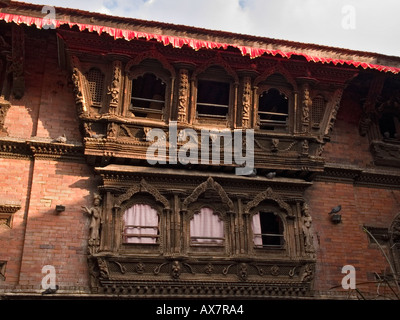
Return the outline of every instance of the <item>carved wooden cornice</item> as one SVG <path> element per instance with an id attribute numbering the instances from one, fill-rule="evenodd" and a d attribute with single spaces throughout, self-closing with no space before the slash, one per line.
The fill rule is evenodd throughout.
<path id="1" fill-rule="evenodd" d="M 61 160 L 80 161 L 84 160 L 83 152 L 83 148 L 81 145 L 58 143 L 42 141 L 9 139 L 2 139 L 0 142 L 0 157 L 17 159 L 26 158 L 26 159 L 33 158 L 40 159 Z"/>
<path id="2" fill-rule="evenodd" d="M 378 168 L 370 169 L 363 168 L 356 166 L 350 166 L 335 164 L 327 164 L 322 174 L 316 175 L 314 181 L 321 181 L 339 183 L 348 183 L 362 186 L 383 188 L 400 189 L 400 169 L 394 169 L 391 170 Z"/>
<path id="3" fill-rule="evenodd" d="M 214 259 L 202 260 L 159 259 L 119 257 L 107 255 L 97 255 L 90 258 L 89 263 L 92 273 L 92 292 L 101 294 L 105 293 L 123 295 L 134 297 L 170 297 L 200 298 L 211 296 L 225 298 L 257 298 L 276 297 L 295 298 L 308 296 L 312 295 L 311 288 L 311 283 L 314 277 L 315 261 L 272 261 L 266 262 L 244 261 L 226 261 Z"/>
<path id="4" fill-rule="evenodd" d="M 103 184 L 102 188 L 113 190 L 120 190 L 124 192 L 131 187 L 133 181 L 139 182 L 144 178 L 150 183 L 165 192 L 170 192 L 170 185 L 179 185 L 183 192 L 187 192 L 187 190 L 192 190 L 211 177 L 217 182 L 229 186 L 224 188 L 230 198 L 230 194 L 235 195 L 243 192 L 243 185 L 245 182 L 251 192 L 246 195 L 263 191 L 270 187 L 275 190 L 280 190 L 280 194 L 287 194 L 288 197 L 299 197 L 305 189 L 312 185 L 312 183 L 298 178 L 290 178 L 278 177 L 271 179 L 260 176 L 256 177 L 238 176 L 233 173 L 226 173 L 214 171 L 189 170 L 142 166 L 116 165 L 111 164 L 104 167 L 96 167 L 95 170 L 103 179 Z"/>

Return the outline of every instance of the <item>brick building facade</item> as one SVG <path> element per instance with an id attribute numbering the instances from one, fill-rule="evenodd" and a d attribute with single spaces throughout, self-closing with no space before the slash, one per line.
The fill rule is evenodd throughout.
<path id="1" fill-rule="evenodd" d="M 400 142 L 396 133 L 400 131 L 399 58 L 370 53 L 276 40 L 110 16 L 57 7 L 53 20 L 47 20 L 41 6 L 14 2 L 2 2 L 0 13 L 1 80 L 0 123 L 0 296 L 4 298 L 41 297 L 47 266 L 53 266 L 59 288 L 55 294 L 62 297 L 191 298 L 207 297 L 264 299 L 274 297 L 289 299 L 363 298 L 392 298 L 399 295 L 397 279 L 400 273 L 399 215 L 400 209 Z M 249 175 L 235 175 L 236 163 L 192 161 L 188 164 L 173 160 L 170 148 L 165 164 L 150 165 L 145 154 L 152 143 L 145 137 L 151 130 L 162 129 L 169 148 L 173 142 L 170 129 L 175 123 L 179 133 L 209 131 L 210 141 L 224 129 L 240 131 L 254 130 L 254 172 Z M 156 215 L 156 225 L 141 221 L 140 228 L 157 230 L 141 233 L 128 224 L 127 214 L 141 206 Z M 194 234 L 196 219 L 209 213 L 209 218 L 222 229 L 210 234 Z M 347 265 L 355 267 L 357 291 L 342 289 L 342 268 Z M 339 205 L 341 221 L 335 224 L 331 210 Z M 182 148 L 184 140 L 179 140 L 176 147 Z"/>

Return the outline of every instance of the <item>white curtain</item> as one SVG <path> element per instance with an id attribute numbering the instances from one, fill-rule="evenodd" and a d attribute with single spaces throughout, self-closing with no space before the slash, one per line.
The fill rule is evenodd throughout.
<path id="1" fill-rule="evenodd" d="M 261 229 L 260 216 L 258 212 L 257 214 L 253 215 L 253 217 L 251 225 L 253 233 L 253 239 L 254 243 L 256 246 L 260 246 L 264 243 L 262 243 L 262 238 L 261 233 L 262 233 Z"/>
<path id="2" fill-rule="evenodd" d="M 216 238 L 224 238 L 224 224 L 222 220 L 217 216 L 219 215 L 214 214 L 212 209 L 206 207 L 201 209 L 199 213 L 194 214 L 193 218 L 190 222 L 190 235 L 192 243 L 206 244 L 209 243 L 218 244 L 222 244 L 224 240 L 222 239 L 213 239 Z"/>
<path id="3" fill-rule="evenodd" d="M 125 211 L 123 218 L 124 220 L 124 234 L 125 232 L 124 241 L 126 243 L 157 243 L 157 237 L 143 237 L 143 235 L 157 235 L 158 231 L 158 216 L 157 211 L 150 206 L 145 204 L 136 204 Z"/>

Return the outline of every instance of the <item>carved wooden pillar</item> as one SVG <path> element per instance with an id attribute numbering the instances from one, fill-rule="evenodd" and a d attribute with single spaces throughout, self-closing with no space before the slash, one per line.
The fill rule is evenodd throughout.
<path id="1" fill-rule="evenodd" d="M 101 237 L 100 248 L 101 251 L 107 251 L 111 250 L 111 242 L 113 235 L 111 227 L 113 224 L 113 218 L 114 210 L 118 209 L 117 208 L 113 208 L 113 197 L 110 192 L 106 192 L 105 198 L 103 202 L 102 223 Z"/>
<path id="2" fill-rule="evenodd" d="M 189 226 L 188 226 L 190 222 L 188 221 L 186 221 L 188 212 L 186 209 L 183 209 L 179 211 L 181 224 L 180 225 L 181 242 L 181 246 L 180 253 L 184 255 L 187 254 L 188 250 L 187 243 L 187 239 L 189 236 Z"/>
<path id="3" fill-rule="evenodd" d="M 188 113 L 190 92 L 189 89 L 189 81 L 188 70 L 186 69 L 180 69 L 179 74 L 179 80 L 178 101 L 178 108 L 177 121 L 181 123 L 187 123 L 188 121 Z"/>
<path id="4" fill-rule="evenodd" d="M 181 251 L 182 245 L 184 241 L 182 237 L 183 233 L 182 234 L 182 229 L 183 223 L 180 208 L 181 202 L 179 197 L 183 195 L 182 191 L 178 190 L 174 190 L 173 193 L 173 203 L 171 217 L 171 226 L 173 238 L 172 240 L 173 242 L 172 253 L 178 254 L 182 252 Z"/>
<path id="5" fill-rule="evenodd" d="M 109 110 L 108 110 L 110 114 L 116 114 L 118 111 L 118 107 L 119 105 L 122 82 L 122 62 L 117 60 L 115 60 L 112 64 L 112 75 L 111 84 L 108 88 L 107 94 L 110 96 L 109 105 Z"/>
<path id="6" fill-rule="evenodd" d="M 197 91 L 195 83 L 195 79 L 192 77 L 190 81 L 190 89 L 191 95 L 189 101 L 189 121 L 187 121 L 191 124 L 195 122 L 194 121 L 196 116 L 196 103 L 195 98 L 196 100 Z"/>
<path id="7" fill-rule="evenodd" d="M 171 76 L 170 81 L 170 85 L 169 96 L 167 100 L 166 98 L 166 104 L 164 109 L 163 116 L 162 120 L 166 122 L 170 121 L 175 118 L 173 117 L 172 116 L 173 110 L 174 110 L 173 106 L 174 96 L 174 91 L 176 78 L 175 76 Z"/>
<path id="8" fill-rule="evenodd" d="M 247 238 L 246 234 L 247 230 L 246 225 L 247 227 L 247 223 L 245 215 L 243 215 L 243 212 L 242 197 L 240 196 L 239 195 L 237 200 L 238 206 L 238 212 L 237 216 L 238 230 L 238 238 L 237 251 L 239 254 L 243 254 L 247 253 L 247 249 L 246 244 Z"/>
<path id="9" fill-rule="evenodd" d="M 241 115 L 242 113 L 241 122 L 241 127 L 245 128 L 249 128 L 250 126 L 251 106 L 252 100 L 251 79 L 249 76 L 244 76 L 242 84 L 243 88 L 242 99 L 241 98 L 242 106 L 242 110 Z"/>
<path id="10" fill-rule="evenodd" d="M 235 212 L 229 211 L 227 211 L 227 218 L 229 222 L 230 243 L 226 247 L 226 253 L 229 255 L 236 255 L 240 252 L 238 250 L 239 242 L 239 228 L 237 220 L 237 216 Z"/>
<path id="11" fill-rule="evenodd" d="M 169 255 L 173 253 L 174 251 L 174 236 L 172 232 L 171 233 L 172 221 L 173 217 L 172 210 L 169 208 L 164 208 L 163 211 L 163 219 L 160 219 L 161 224 L 160 225 L 160 229 L 164 230 L 163 235 L 162 243 L 165 245 L 162 247 L 160 247 L 160 252 L 164 254 L 165 255 Z"/>
<path id="12" fill-rule="evenodd" d="M 232 128 L 236 128 L 237 127 L 237 123 L 238 105 L 239 85 L 239 84 L 240 83 L 236 82 L 234 84 L 234 92 L 233 105 L 233 109 L 231 115 L 230 124 L 227 125 Z"/>
<path id="13" fill-rule="evenodd" d="M 302 132 L 306 133 L 309 132 L 310 114 L 310 110 L 312 106 L 312 101 L 310 97 L 310 90 L 309 85 L 307 82 L 303 84 L 302 92 L 301 109 L 301 124 Z"/>
<path id="14" fill-rule="evenodd" d="M 258 86 L 253 86 L 252 95 L 253 93 L 253 112 L 252 123 L 250 124 L 252 128 L 259 128 L 258 119 L 259 97 L 258 99 Z"/>

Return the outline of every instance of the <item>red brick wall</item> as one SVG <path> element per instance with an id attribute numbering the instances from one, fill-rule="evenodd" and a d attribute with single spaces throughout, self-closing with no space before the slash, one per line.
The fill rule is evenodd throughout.
<path id="1" fill-rule="evenodd" d="M 93 184 L 89 170 L 85 164 L 40 160 L 36 160 L 32 181 L 34 186 L 31 194 L 22 264 L 19 285 L 25 287 L 39 289 L 43 275 L 41 271 L 44 265 L 51 265 L 55 267 L 58 284 L 64 288 L 73 287 L 84 287 L 88 285 L 88 275 L 86 257 L 87 243 L 88 217 L 83 214 L 81 207 L 91 205 L 92 198 L 90 194 Z M 55 211 L 55 207 L 58 203 L 65 206 L 66 210 L 58 215 Z"/>
<path id="2" fill-rule="evenodd" d="M 6 283 L 0 282 L 0 287 L 17 283 L 21 259 L 21 254 L 23 245 L 24 227 L 24 216 L 26 209 L 26 199 L 28 192 L 27 188 L 30 168 L 30 161 L 26 160 L 8 159 L 0 158 L 0 175 L 1 179 L 0 186 L 0 202 L 3 204 L 17 204 L 21 205 L 21 209 L 16 212 L 13 217 L 12 229 L 4 225 L 0 226 L 0 260 L 7 260 L 6 271 Z"/>
<path id="3" fill-rule="evenodd" d="M 323 155 L 328 163 L 335 163 L 365 167 L 372 165 L 372 156 L 369 150 L 369 144 L 368 137 L 363 137 L 359 134 L 358 127 L 361 111 L 361 107 L 359 104 L 359 97 L 345 90 L 337 115 L 337 118 L 333 129 L 331 133 L 331 141 L 325 145 L 324 151 Z"/>
<path id="4" fill-rule="evenodd" d="M 341 272 L 343 265 L 353 265 L 356 269 L 356 283 L 361 283 L 373 280 L 371 276 L 373 272 L 380 273 L 389 267 L 383 255 L 376 245 L 369 244 L 367 234 L 363 231 L 362 226 L 389 227 L 393 219 L 399 211 L 400 197 L 400 191 L 378 189 L 363 187 L 354 187 L 350 184 L 345 184 L 321 182 L 316 182 L 306 193 L 306 197 L 310 204 L 310 208 L 313 219 L 313 226 L 316 239 L 314 239 L 317 249 L 317 269 L 315 281 L 315 290 L 332 292 L 332 287 L 339 286 L 336 290 L 342 291 L 341 286 L 341 281 L 344 276 Z M 329 211 L 338 204 L 342 204 L 342 223 L 335 225 L 330 220 Z M 376 292 L 376 285 L 358 285 L 357 288 L 362 292 Z"/>
<path id="5" fill-rule="evenodd" d="M 93 173 L 84 162 L 62 161 L 23 158 L 19 159 L 8 159 L 0 158 L 0 200 L 5 203 L 20 203 L 22 208 L 14 214 L 13 229 L 0 225 L 0 260 L 7 260 L 5 281 L 0 281 L 0 289 L 12 288 L 41 289 L 42 271 L 43 265 L 53 265 L 56 271 L 57 283 L 64 288 L 88 289 L 88 275 L 86 257 L 87 236 L 89 219 L 82 212 L 81 206 L 91 206 L 92 192 L 96 187 L 93 182 Z M 65 133 L 69 143 L 83 143 L 79 129 L 76 109 L 68 74 L 58 66 L 56 39 L 54 34 L 46 38 L 31 29 L 27 38 L 26 48 L 25 81 L 26 89 L 24 97 L 19 100 L 13 100 L 5 121 L 9 137 L 13 139 L 42 139 L 49 141 Z M 57 215 L 54 208 L 58 203 L 66 206 L 66 211 Z"/>

